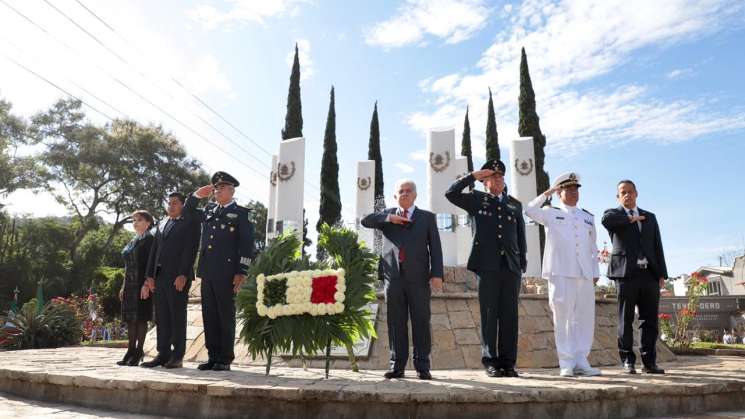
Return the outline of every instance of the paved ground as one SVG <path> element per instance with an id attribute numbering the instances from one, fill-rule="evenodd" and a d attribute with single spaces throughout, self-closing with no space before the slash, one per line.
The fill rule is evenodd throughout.
<path id="1" fill-rule="evenodd" d="M 115 419 L 156 418 L 156 416 L 133 415 L 119 412 L 108 411 L 61 404 L 48 403 L 25 399 L 0 393 L 0 417 L 9 419 L 12 418 L 43 418 L 66 419 L 109 418 Z"/>
<path id="2" fill-rule="evenodd" d="M 417 380 L 413 371 L 407 371 L 407 378 L 399 380 L 385 380 L 382 376 L 383 371 L 371 370 L 356 373 L 345 370 L 332 370 L 330 378 L 325 380 L 321 369 L 273 368 L 271 376 L 265 377 L 263 367 L 237 366 L 230 372 L 199 372 L 194 363 L 186 363 L 185 368 L 172 370 L 115 366 L 125 350 L 104 348 L 62 348 L 43 350 L 3 352 L 0 367 L 0 380 L 7 383 L 20 381 L 81 390 L 92 388 L 133 393 L 152 390 L 156 393 L 180 394 L 186 397 L 246 398 L 255 397 L 289 402 L 303 400 L 312 403 L 330 399 L 342 403 L 355 403 L 366 401 L 404 406 L 419 403 L 482 403 L 531 404 L 536 402 L 573 403 L 600 399 L 633 400 L 642 395 L 661 400 L 668 396 L 694 400 L 703 394 L 735 394 L 745 391 L 745 361 L 737 356 L 681 357 L 674 363 L 662 364 L 669 372 L 665 375 L 622 375 L 618 368 L 604 368 L 602 377 L 580 378 L 559 378 L 557 369 L 521 370 L 521 378 L 489 378 L 480 370 L 447 370 L 433 371 L 434 381 Z M 120 414 L 47 404 L 7 397 L 0 400 L 0 418 L 6 405 L 15 417 L 59 414 L 63 417 L 97 416 L 128 417 Z M 745 411 L 731 414 L 715 413 L 689 418 L 745 418 Z"/>

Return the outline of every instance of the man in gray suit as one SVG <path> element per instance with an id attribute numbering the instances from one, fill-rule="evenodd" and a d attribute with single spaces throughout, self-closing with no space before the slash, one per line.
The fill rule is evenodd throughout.
<path id="1" fill-rule="evenodd" d="M 385 378 L 402 378 L 408 359 L 408 317 L 411 317 L 413 340 L 413 362 L 419 379 L 431 379 L 429 358 L 431 349 L 430 303 L 431 289 L 441 292 L 443 271 L 442 252 L 436 218 L 433 213 L 414 207 L 416 196 L 416 184 L 410 180 L 401 180 L 397 182 L 395 198 L 398 202 L 398 208 L 389 208 L 381 212 L 370 214 L 360 222 L 363 226 L 380 230 L 384 238 L 379 267 L 385 282 L 385 293 L 390 353 L 390 369 L 385 374 Z"/>

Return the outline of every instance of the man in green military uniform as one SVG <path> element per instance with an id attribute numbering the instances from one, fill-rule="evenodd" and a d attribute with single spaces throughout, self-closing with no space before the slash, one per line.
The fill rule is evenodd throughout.
<path id="1" fill-rule="evenodd" d="M 472 218 L 475 226 L 472 249 L 466 267 L 477 274 L 481 324 L 482 362 L 489 377 L 518 377 L 515 367 L 517 356 L 518 315 L 517 307 L 522 273 L 527 267 L 525 229 L 521 203 L 506 193 L 504 178 L 505 166 L 501 161 L 493 160 L 485 163 L 482 168 L 456 181 L 445 193 L 446 198 L 455 205 L 467 211 Z M 462 192 L 468 186 L 472 186 L 476 180 L 483 182 L 487 191 Z"/>
<path id="2" fill-rule="evenodd" d="M 201 187 L 187 199 L 184 210 L 198 213 L 202 220 L 201 242 L 197 275 L 201 278 L 202 313 L 206 346 L 208 351 L 208 361 L 199 365 L 198 370 L 208 370 L 223 371 L 229 370 L 234 357 L 235 323 L 235 296 L 245 279 L 250 261 L 255 251 L 253 224 L 249 220 L 249 210 L 237 204 L 233 198 L 235 188 L 240 184 L 234 177 L 224 172 L 216 172 L 212 177 L 211 184 Z M 202 209 L 197 208 L 198 200 L 207 197 L 214 192 L 214 202 L 210 202 Z"/>

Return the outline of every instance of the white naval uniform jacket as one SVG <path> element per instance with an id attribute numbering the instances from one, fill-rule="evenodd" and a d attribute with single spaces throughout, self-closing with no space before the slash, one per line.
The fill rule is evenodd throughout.
<path id="1" fill-rule="evenodd" d="M 546 234 L 546 240 L 543 258 L 542 276 L 547 279 L 551 277 L 562 277 L 591 279 L 599 277 L 597 238 L 593 215 L 585 210 L 574 207 L 569 207 L 559 203 L 560 207 L 540 207 L 548 199 L 544 194 L 540 194 L 525 207 L 525 214 L 535 221 L 545 226 Z"/>

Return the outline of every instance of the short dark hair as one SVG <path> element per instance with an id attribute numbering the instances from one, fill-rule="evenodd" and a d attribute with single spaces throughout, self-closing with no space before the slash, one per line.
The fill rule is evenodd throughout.
<path id="1" fill-rule="evenodd" d="M 132 218 L 139 216 L 143 218 L 149 223 L 150 227 L 152 227 L 154 222 L 154 219 L 152 215 L 146 210 L 137 210 L 132 213 Z"/>
<path id="2" fill-rule="evenodd" d="M 177 192 L 173 192 L 168 195 L 168 198 L 172 198 L 174 197 L 178 198 L 181 203 L 184 204 L 186 199 L 185 195 L 181 192 L 175 191 Z"/>
<path id="3" fill-rule="evenodd" d="M 628 179 L 623 179 L 619 181 L 617 185 L 617 189 L 621 184 L 631 184 L 634 188 L 635 192 L 637 189 L 635 184 L 632 180 Z"/>

